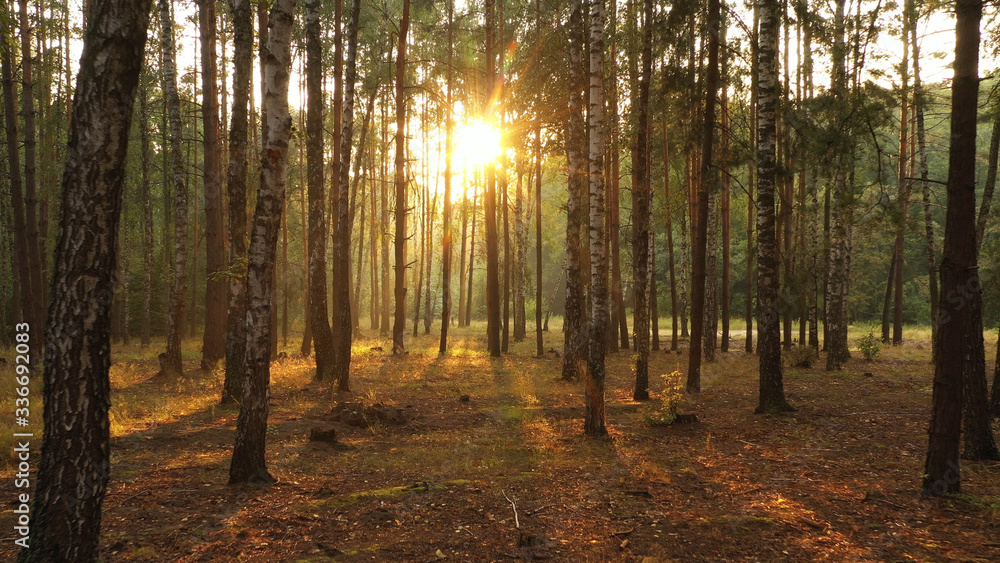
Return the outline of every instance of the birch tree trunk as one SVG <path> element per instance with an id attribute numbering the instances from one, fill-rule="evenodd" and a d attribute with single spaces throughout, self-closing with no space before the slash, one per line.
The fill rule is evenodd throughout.
<path id="1" fill-rule="evenodd" d="M 353 320 L 351 308 L 350 281 L 351 266 L 350 261 L 351 236 L 353 219 L 348 202 L 351 193 L 350 174 L 353 140 L 355 85 L 357 74 L 357 52 L 360 0 L 352 0 L 350 16 L 347 29 L 347 54 L 345 74 L 343 117 L 341 136 L 341 156 L 339 182 L 339 201 L 337 229 L 335 244 L 335 272 L 340 276 L 334 285 L 338 294 L 339 310 L 335 311 L 335 321 L 339 326 L 339 331 L 335 331 L 333 377 L 337 380 L 337 391 L 349 391 L 349 381 L 353 334 Z"/>
<path id="2" fill-rule="evenodd" d="M 110 404 L 110 309 L 114 294 L 115 251 L 125 183 L 124 167 L 135 97 L 143 60 L 151 1 L 95 0 L 91 6 L 92 24 L 87 28 L 76 82 L 75 109 L 69 128 L 69 140 L 62 183 L 62 202 L 44 352 L 44 434 L 31 521 L 30 547 L 19 554 L 19 562 L 90 561 L 98 558 L 102 504 L 110 473 L 110 427 L 108 415 Z M 32 346 L 40 354 L 41 342 Z"/>
<path id="3" fill-rule="evenodd" d="M 604 108 L 604 9 L 603 0 L 590 0 L 589 83 L 589 194 L 590 219 L 589 223 L 591 280 L 591 322 L 589 332 L 587 369 L 584 374 L 585 402 L 585 434 L 592 436 L 607 436 L 605 420 L 605 356 L 607 343 L 606 334 L 608 323 L 608 260 L 605 242 L 605 185 L 604 168 L 605 148 L 604 144 L 605 128 L 603 112 Z"/>
<path id="4" fill-rule="evenodd" d="M 247 273 L 247 296 L 245 366 L 246 374 L 236 431 L 236 439 L 231 463 L 229 484 L 275 482 L 266 467 L 265 454 L 269 396 L 271 351 L 271 310 L 275 305 L 270 297 L 279 228 L 285 200 L 285 187 L 288 143 L 291 135 L 291 119 L 288 108 L 288 91 L 291 66 L 290 42 L 295 0 L 274 0 L 269 16 L 269 31 L 265 51 L 263 80 L 265 92 L 263 103 L 267 121 L 261 169 L 260 184 L 251 235 Z"/>
<path id="5" fill-rule="evenodd" d="M 759 400 L 755 413 L 774 413 L 794 410 L 785 399 L 782 376 L 780 320 L 779 309 L 779 260 L 775 227 L 775 212 L 777 113 L 779 92 L 777 50 L 781 14 L 777 0 L 764 0 L 758 4 L 760 21 L 757 73 L 757 234 L 758 262 L 757 285 L 758 307 Z"/>

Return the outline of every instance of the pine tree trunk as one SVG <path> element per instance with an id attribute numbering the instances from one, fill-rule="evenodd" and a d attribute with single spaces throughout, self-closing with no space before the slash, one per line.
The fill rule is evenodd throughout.
<path id="1" fill-rule="evenodd" d="M 514 324 L 513 337 L 515 342 L 522 342 L 526 336 L 525 286 L 526 278 L 527 226 L 525 219 L 525 196 L 523 188 L 523 184 L 526 161 L 523 157 L 519 157 L 517 165 L 517 180 L 515 196 L 515 252 L 513 273 L 514 295 Z"/>
<path id="2" fill-rule="evenodd" d="M 635 163 L 633 167 L 632 204 L 632 232 L 634 287 L 634 321 L 636 361 L 636 373 L 633 397 L 636 401 L 649 399 L 648 366 L 650 321 L 649 293 L 651 274 L 649 270 L 650 256 L 650 233 L 652 193 L 648 171 L 649 149 L 649 94 L 652 60 L 652 0 L 643 0 L 643 23 L 640 68 L 638 80 L 636 139 L 635 146 Z"/>
<path id="3" fill-rule="evenodd" d="M 981 336 L 977 337 L 973 332 L 977 327 L 975 310 L 981 305 L 981 285 L 978 279 L 975 219 L 975 171 L 977 104 L 979 89 L 978 65 L 982 4 L 971 0 L 957 0 L 956 5 L 956 40 L 951 115 L 951 142 L 949 153 L 948 193 L 943 258 L 941 266 L 941 299 L 939 307 L 939 328 L 935 346 L 935 370 L 932 397 L 932 413 L 923 480 L 923 494 L 933 496 L 961 492 L 960 479 L 959 445 L 962 428 L 963 386 L 969 354 L 973 347 L 981 347 Z"/>
<path id="4" fill-rule="evenodd" d="M 753 259 L 756 253 L 754 246 L 755 198 L 756 166 L 752 165 L 748 167 L 746 246 L 745 250 L 746 264 L 745 321 L 746 325 L 745 346 L 745 353 L 750 354 L 754 353 L 753 337 L 754 315 L 754 292 Z M 759 74 L 756 70 L 759 66 L 759 3 L 754 3 L 753 11 L 752 48 L 751 59 L 754 70 L 751 74 L 750 119 L 750 149 L 756 161 L 758 146 L 757 132 L 758 112 L 758 86 Z"/>
<path id="5" fill-rule="evenodd" d="M 489 354 L 494 357 L 501 356 L 501 324 L 498 235 L 497 230 L 497 210 L 496 163 L 488 163 L 485 168 L 486 182 L 484 198 L 486 261 L 487 343 Z M 491 92 L 491 98 L 497 94 L 492 90 L 498 86 L 495 63 L 496 54 L 493 33 L 493 28 L 496 24 L 495 0 L 485 0 L 486 54 L 486 83 Z M 496 110 L 490 107 L 490 113 Z"/>
<path id="6" fill-rule="evenodd" d="M 710 190 L 714 190 L 717 173 L 713 156 L 716 100 L 719 80 L 719 50 L 720 0 L 710 0 L 708 6 L 708 62 L 706 70 L 706 87 L 704 131 L 701 155 L 701 172 L 698 192 L 697 219 L 691 217 L 695 227 L 692 254 L 692 301 L 691 318 L 692 324 L 688 374 L 686 388 L 689 393 L 698 393 L 701 389 L 701 367 L 706 308 L 706 283 L 715 283 L 707 279 L 707 243 L 710 203 Z"/>
<path id="7" fill-rule="evenodd" d="M 568 164 L 568 191 L 566 229 L 566 295 L 563 327 L 564 331 L 564 351 L 562 360 L 562 378 L 566 380 L 583 379 L 585 375 L 586 347 L 587 340 L 584 289 L 581 267 L 581 253 L 582 209 L 587 181 L 586 125 L 584 121 L 585 104 L 584 47 L 585 38 L 584 15 L 585 6 L 582 0 L 574 0 L 568 24 L 570 41 L 569 54 L 570 83 L 569 104 L 570 112 L 566 127 L 566 145 Z"/>
<path id="8" fill-rule="evenodd" d="M 31 323 L 35 330 L 41 330 L 45 318 L 47 290 L 43 273 L 44 251 L 39 234 L 36 159 L 37 133 L 36 129 L 33 66 L 31 26 L 28 19 L 27 0 L 19 0 L 20 16 L 21 70 L 22 81 L 21 98 L 21 113 L 24 122 L 23 141 L 24 163 L 24 177 L 25 239 L 28 246 L 27 258 L 32 291 L 32 301 L 28 304 L 32 308 Z M 41 332 L 34 335 L 37 341 L 41 340 Z"/>
<path id="9" fill-rule="evenodd" d="M 544 356 L 544 342 L 542 332 L 542 276 L 543 264 L 542 231 L 542 173 L 541 162 L 542 158 L 541 141 L 541 120 L 536 118 L 535 125 L 534 151 L 535 155 L 535 183 L 536 189 L 535 194 L 536 246 L 536 263 L 535 304 L 536 354 L 539 358 Z M 538 17 L 539 4 L 540 0 L 536 0 L 536 22 Z"/>
<path id="10" fill-rule="evenodd" d="M 333 341 L 327 305 L 327 276 L 326 245 L 327 237 L 325 179 L 324 142 L 323 57 L 323 51 L 320 35 L 320 0 L 306 0 L 305 5 L 305 16 L 307 107 L 306 130 L 309 213 L 309 302 L 312 334 L 315 347 L 316 365 L 314 380 L 323 381 L 329 377 L 333 366 Z"/>
<path id="11" fill-rule="evenodd" d="M 143 271 L 144 283 L 142 323 L 141 332 L 141 343 L 142 347 L 150 346 L 151 336 L 152 276 L 154 247 L 154 228 L 153 209 L 149 173 L 150 147 L 148 130 L 145 124 L 149 123 L 148 96 L 148 85 L 144 75 L 140 78 L 139 95 L 140 109 L 139 113 L 141 126 L 139 127 L 140 135 L 141 165 L 141 183 L 143 207 L 143 250 L 144 262 Z"/>
<path id="12" fill-rule="evenodd" d="M 662 136 L 664 171 L 664 185 L 666 224 L 666 232 L 668 255 L 668 266 L 670 287 L 671 309 L 671 352 L 678 352 L 678 308 L 673 237 L 673 215 L 670 187 L 669 154 L 669 143 L 667 133 L 667 124 L 665 120 L 661 124 Z"/>
<path id="13" fill-rule="evenodd" d="M 44 344 L 44 436 L 31 516 L 30 548 L 20 551 L 21 562 L 90 561 L 98 559 L 102 503 L 110 475 L 109 411 L 110 403 L 110 364 L 109 317 L 114 288 L 115 250 L 125 184 L 124 167 L 136 91 L 143 60 L 150 9 L 150 1 L 95 0 L 90 9 L 94 20 L 86 32 L 76 85 L 76 108 L 69 127 L 69 140 L 62 183 L 62 202 L 52 284 L 52 298 Z M 41 341 L 29 341 L 34 354 L 42 353 Z M 9 121 L 15 114 L 5 113 Z"/>
<path id="14" fill-rule="evenodd" d="M 849 198 L 847 177 L 848 158 L 845 154 L 847 141 L 841 138 L 835 150 L 833 188 L 831 196 L 830 223 L 830 239 L 828 263 L 828 281 L 826 299 L 827 370 L 839 370 L 849 357 L 846 345 L 847 324 L 845 299 L 847 282 L 846 277 L 849 263 L 847 225 Z M 844 39 L 844 0 L 837 0 L 834 29 L 833 68 L 833 91 L 838 100 L 845 100 L 847 94 L 846 61 L 846 47 Z M 847 133 L 841 131 L 842 138 Z"/>
<path id="15" fill-rule="evenodd" d="M 904 0 L 902 30 L 903 54 L 901 71 L 899 154 L 897 185 L 898 197 L 897 207 L 898 219 L 896 237 L 894 243 L 894 260 L 895 270 L 893 276 L 894 285 L 893 324 L 892 345 L 897 346 L 902 344 L 903 300 L 903 274 L 906 226 L 911 185 L 908 175 L 909 161 L 911 157 L 908 153 L 909 143 L 908 135 L 910 122 L 909 93 L 909 39 L 908 27 L 915 24 L 909 20 L 908 0 Z"/>
<path id="16" fill-rule="evenodd" d="M 446 130 L 445 149 L 444 193 L 442 235 L 442 300 L 441 329 L 439 347 L 439 356 L 447 354 L 447 339 L 451 318 L 451 266 L 453 250 L 452 223 L 452 204 L 451 199 L 453 127 L 453 96 L 452 92 L 453 74 L 454 15 L 454 0 L 447 0 L 448 24 L 447 96 L 445 110 L 445 126 Z"/>
<path id="17" fill-rule="evenodd" d="M 269 35 L 265 49 L 263 81 L 265 91 L 263 106 L 267 120 L 262 157 L 260 184 L 250 241 L 246 288 L 247 315 L 245 361 L 246 376 L 237 424 L 235 444 L 231 463 L 229 484 L 275 482 L 266 467 L 265 450 L 269 404 L 271 348 L 271 310 L 275 305 L 270 296 L 278 234 L 285 198 L 285 182 L 288 144 L 291 136 L 291 121 L 288 105 L 288 91 L 291 68 L 290 38 L 294 21 L 293 14 L 296 0 L 274 0 L 269 16 Z"/>
<path id="18" fill-rule="evenodd" d="M 779 91 L 777 55 L 778 35 L 781 14 L 777 0 L 764 0 L 759 5 L 760 24 L 757 66 L 757 195 L 757 228 L 758 262 L 757 287 L 758 305 L 759 403 L 755 413 L 772 413 L 795 410 L 785 400 L 782 375 L 779 304 L 779 260 L 775 229 L 776 149 L 778 100 Z"/>
<path id="19" fill-rule="evenodd" d="M 248 110 L 251 88 L 253 35 L 250 0 L 235 0 L 232 6 L 233 17 L 234 49 L 233 101 L 229 139 L 229 160 L 227 174 L 227 188 L 229 199 L 229 267 L 235 274 L 228 284 L 225 376 L 222 403 L 235 403 L 241 397 L 245 379 L 246 311 L 245 261 L 247 257 L 247 175 L 248 163 L 247 152 L 249 123 Z"/>
<path id="20" fill-rule="evenodd" d="M 161 369 L 164 374 L 173 377 L 182 374 L 181 346 L 184 324 L 184 300 L 186 292 L 187 230 L 188 197 L 184 177 L 184 166 L 181 151 L 181 134 L 180 101 L 177 90 L 176 51 L 170 0 L 158 0 L 161 28 L 163 82 L 168 118 L 168 146 L 166 150 L 169 169 L 166 174 L 173 186 L 174 253 L 173 282 L 169 300 L 167 346 L 165 356 L 161 358 Z"/>
<path id="21" fill-rule="evenodd" d="M 14 258 L 19 298 L 15 303 L 20 310 L 20 318 L 29 324 L 29 333 L 32 342 L 40 342 L 44 336 L 43 320 L 35 317 L 37 312 L 33 305 L 39 288 L 33 287 L 28 256 L 32 251 L 27 238 L 27 231 L 20 165 L 20 149 L 17 132 L 18 118 L 13 77 L 13 66 L 9 43 L 3 41 L 0 45 L 0 56 L 2 60 L 2 80 L 6 142 L 6 160 L 9 164 L 13 234 Z M 10 31 L 7 25 L 9 18 L 6 13 L 0 19 L 3 37 L 10 37 Z"/>
<path id="22" fill-rule="evenodd" d="M 397 48 L 395 98 L 396 113 L 395 158 L 395 239 L 394 243 L 395 271 L 395 283 L 394 287 L 395 311 L 393 329 L 393 354 L 403 354 L 405 350 L 403 339 L 406 319 L 405 314 L 406 289 L 405 280 L 406 263 L 405 252 L 407 200 L 404 147 L 406 108 L 404 94 L 406 59 L 406 40 L 409 24 L 410 0 L 403 0 L 403 8 Z"/>
<path id="23" fill-rule="evenodd" d="M 227 295 L 227 281 L 221 277 L 221 272 L 226 269 L 225 234 L 225 224 L 222 191 L 222 143 L 220 137 L 220 123 L 218 93 L 216 2 L 212 0 L 198 0 L 199 27 L 201 35 L 202 91 L 202 111 L 204 150 L 203 172 L 204 176 L 204 191 L 206 262 L 205 322 L 201 364 L 202 370 L 211 370 L 225 355 Z"/>

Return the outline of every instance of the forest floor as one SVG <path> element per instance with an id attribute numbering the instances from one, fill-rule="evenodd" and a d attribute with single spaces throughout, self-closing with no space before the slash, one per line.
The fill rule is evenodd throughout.
<path id="1" fill-rule="evenodd" d="M 703 393 L 680 401 L 681 411 L 699 417 L 696 423 L 651 426 L 667 392 L 660 374 L 686 370 L 686 354 L 652 352 L 650 370 L 654 400 L 643 404 L 632 401 L 632 353 L 609 354 L 607 388 L 609 440 L 583 437 L 581 384 L 559 381 L 561 359 L 553 352 L 534 358 L 534 335 L 512 346 L 511 355 L 495 360 L 485 355 L 484 326 L 469 329 L 454 329 L 450 355 L 437 357 L 437 336 L 406 337 L 410 354 L 395 359 L 386 340 L 362 339 L 355 345 L 350 394 L 332 395 L 328 384 L 312 383 L 312 361 L 292 354 L 274 363 L 267 454 L 276 485 L 228 487 L 227 481 L 237 410 L 217 405 L 223 374 L 197 370 L 199 341 L 185 341 L 188 371 L 183 379 L 167 382 L 153 379 L 161 343 L 148 348 L 116 346 L 112 371 L 112 475 L 103 510 L 101 549 L 105 561 L 393 561 L 398 562 L 542 560 L 576 562 L 761 561 L 1000 561 L 1000 463 L 964 463 L 962 495 L 927 501 L 919 496 L 931 396 L 932 370 L 926 330 L 900 347 L 885 347 L 877 361 L 851 360 L 842 372 L 827 373 L 819 361 L 811 368 L 786 368 L 785 392 L 798 411 L 777 416 L 753 414 L 757 396 L 756 357 L 744 355 L 742 337 L 703 370 Z M 402 416 L 348 423 L 352 404 Z M 309 442 L 310 430 L 336 428 L 339 445 Z M 559 331 L 545 333 L 545 350 L 562 349 Z M 14 557 L 12 538 L 0 542 L 0 559 Z M 12 462 L 4 462 L 0 476 L 10 484 L 15 474 Z M 13 416 L 13 397 L 3 388 L 0 403 Z M 333 404 L 348 404 L 338 423 L 330 414 Z M 0 524 L 11 535 L 12 512 L 5 509 Z M 2 381 L 12 381 L 11 364 L 0 368 Z"/>

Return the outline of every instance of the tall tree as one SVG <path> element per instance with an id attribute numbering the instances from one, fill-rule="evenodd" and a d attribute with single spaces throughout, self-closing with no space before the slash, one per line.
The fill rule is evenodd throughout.
<path id="1" fill-rule="evenodd" d="M 448 24 L 448 54 L 446 75 L 447 79 L 446 88 L 445 123 L 446 131 L 445 148 L 444 193 L 442 237 L 442 317 L 439 350 L 439 355 L 445 355 L 447 351 L 447 338 L 451 317 L 451 264 L 453 251 L 452 224 L 452 205 L 451 198 L 452 181 L 453 109 L 453 94 L 452 90 L 453 80 L 454 24 L 454 0 L 447 0 Z"/>
<path id="2" fill-rule="evenodd" d="M 267 121 L 262 158 L 260 182 L 250 241 L 246 286 L 247 290 L 245 380 L 236 431 L 236 439 L 230 469 L 229 484 L 275 482 L 266 467 L 265 451 L 269 398 L 271 349 L 271 309 L 275 306 L 270 296 L 279 227 L 285 200 L 285 182 L 288 144 L 291 136 L 291 120 L 288 108 L 288 90 L 291 67 L 291 37 L 295 0 L 274 0 L 269 16 L 269 32 L 265 49 L 263 81 L 265 90 L 263 106 Z"/>
<path id="3" fill-rule="evenodd" d="M 847 283 L 848 251 L 847 217 L 849 213 L 850 197 L 847 180 L 850 148 L 846 131 L 840 129 L 834 152 L 834 174 L 830 213 L 830 239 L 828 261 L 828 280 L 825 303 L 826 307 L 825 326 L 827 357 L 827 370 L 838 370 L 849 357 L 847 346 L 846 292 Z M 834 43 L 832 53 L 832 92 L 841 110 L 848 94 L 847 85 L 845 30 L 844 14 L 845 0 L 835 0 Z"/>
<path id="4" fill-rule="evenodd" d="M 704 132 L 701 153 L 701 166 L 700 183 L 698 191 L 697 218 L 691 217 L 695 227 L 692 248 L 692 287 L 691 292 L 692 308 L 691 317 L 692 325 L 686 390 L 691 393 L 701 392 L 702 343 L 705 329 L 705 301 L 706 283 L 716 283 L 706 279 L 707 235 L 710 202 L 709 191 L 714 188 L 717 173 L 716 164 L 713 155 L 716 121 L 715 110 L 719 79 L 719 34 L 721 14 L 721 0 L 709 0 L 707 17 L 708 31 L 708 59 L 705 82 L 706 86 Z M 764 66 L 759 61 L 758 68 Z"/>
<path id="5" fill-rule="evenodd" d="M 405 331 L 406 315 L 405 309 L 406 293 L 405 277 L 406 265 L 405 260 L 407 197 L 404 148 L 405 136 L 406 105 L 404 96 L 407 38 L 410 16 L 410 0 L 403 0 L 402 14 L 397 47 L 395 96 L 396 118 L 395 151 L 395 209 L 394 272 L 395 278 L 394 287 L 395 309 L 393 329 L 393 354 L 403 354 L 405 350 L 403 336 Z"/>
<path id="6" fill-rule="evenodd" d="M 322 48 L 320 37 L 320 0 L 305 0 L 305 13 L 307 105 L 306 141 L 307 149 L 309 216 L 309 300 L 311 323 L 316 356 L 316 369 L 314 380 L 321 381 L 328 378 L 333 362 L 333 343 L 327 306 L 326 243 L 327 238 L 324 148 L 324 114 Z"/>
<path id="7" fill-rule="evenodd" d="M 28 246 L 27 258 L 33 298 L 29 305 L 32 310 L 31 319 L 34 327 L 41 328 L 45 313 L 46 288 L 43 272 L 44 263 L 43 250 L 39 233 L 38 202 L 38 182 L 36 166 L 37 129 L 36 121 L 32 43 L 32 28 L 28 16 L 28 0 L 19 0 L 19 8 L 21 56 L 21 112 L 24 124 L 23 135 L 24 175 L 25 240 Z M 11 174 L 20 173 L 12 169 Z"/>
<path id="8" fill-rule="evenodd" d="M 588 344 L 588 359 L 584 382 L 586 407 L 585 412 L 585 434 L 593 436 L 606 436 L 604 391 L 605 383 L 605 351 L 607 343 L 606 333 L 609 320 L 608 311 L 608 258 L 605 243 L 605 191 L 604 162 L 605 158 L 604 87 L 604 56 L 605 22 L 603 0 L 590 0 L 589 77 L 589 186 L 590 220 L 589 226 L 591 279 L 591 321 Z"/>
<path id="9" fill-rule="evenodd" d="M 501 324 L 498 235 L 497 230 L 497 193 L 496 162 L 491 162 L 486 165 L 486 182 L 484 198 L 486 261 L 487 340 L 488 350 L 491 356 L 498 358 L 501 354 Z M 496 3 L 504 0 L 485 0 L 486 54 L 486 77 L 489 94 L 487 113 L 492 121 L 496 109 L 493 105 L 499 100 L 500 86 L 497 77 L 494 29 L 496 22 Z"/>
<path id="10" fill-rule="evenodd" d="M 347 52 L 341 147 L 341 158 L 339 184 L 339 214 L 335 244 L 335 272 L 340 276 L 334 285 L 336 291 L 341 296 L 337 300 L 339 309 L 335 311 L 335 323 L 339 324 L 339 331 L 335 331 L 334 350 L 334 365 L 333 376 L 336 380 L 338 391 L 348 391 L 351 359 L 351 350 L 353 331 L 350 289 L 350 255 L 352 224 L 352 217 L 348 201 L 351 193 L 350 180 L 350 169 L 353 141 L 355 86 L 357 74 L 357 51 L 360 10 L 360 0 L 352 0 L 350 15 L 347 28 Z"/>
<path id="11" fill-rule="evenodd" d="M 585 6 L 582 0 L 574 0 L 568 22 L 569 50 L 569 113 L 566 123 L 566 142 L 568 173 L 568 188 L 566 229 L 566 291 L 564 321 L 564 349 L 562 367 L 562 377 L 567 380 L 580 379 L 583 375 L 587 341 L 584 289 L 580 262 L 581 252 L 582 209 L 587 169 L 584 93 L 585 84 L 583 55 L 585 46 L 584 12 Z"/>
<path id="12" fill-rule="evenodd" d="M 947 204 L 944 246 L 941 267 L 941 300 L 939 304 L 939 327 L 935 347 L 935 367 L 928 449 L 925 463 L 922 487 L 924 495 L 933 496 L 961 492 L 961 474 L 959 456 L 962 417 L 964 369 L 971 341 L 978 340 L 981 347 L 982 330 L 977 338 L 972 332 L 975 327 L 973 309 L 981 300 L 981 286 L 978 279 L 975 216 L 975 175 L 977 110 L 979 89 L 979 50 L 982 3 L 972 0 L 955 0 L 956 39 L 952 93 Z"/>
<path id="13" fill-rule="evenodd" d="M 755 413 L 773 413 L 793 410 L 785 399 L 782 376 L 780 320 L 779 311 L 779 259 L 775 229 L 775 206 L 777 117 L 779 90 L 777 51 L 781 14 L 778 0 L 763 0 L 758 4 L 760 23 L 758 47 L 757 82 L 757 240 L 758 254 L 757 293 L 758 309 L 759 401 Z"/>
<path id="14" fill-rule="evenodd" d="M 171 5 L 171 0 L 157 0 L 161 26 L 162 74 L 163 87 L 168 119 L 168 144 L 166 148 L 169 170 L 164 171 L 173 187 L 173 220 L 174 226 L 173 255 L 174 259 L 172 287 L 169 300 L 167 346 L 165 354 L 161 360 L 161 370 L 165 375 L 176 376 L 182 373 L 181 343 L 184 325 L 184 299 L 186 291 L 187 235 L 188 200 L 182 153 L 182 127 L 180 115 L 180 100 L 177 89 L 176 52 Z"/>
<path id="15" fill-rule="evenodd" d="M 233 80 L 233 100 L 229 140 L 229 160 L 227 174 L 227 190 L 229 198 L 229 214 L 230 270 L 233 274 L 229 283 L 227 309 L 226 349 L 223 403 L 236 403 L 242 396 L 245 372 L 244 368 L 246 336 L 245 332 L 246 324 L 245 261 L 247 257 L 247 173 L 248 165 L 247 152 L 249 123 L 248 108 L 251 92 L 253 33 L 250 0 L 234 0 L 231 7 L 233 20 L 234 71 Z"/>
<path id="16" fill-rule="evenodd" d="M 225 238 L 225 224 L 222 191 L 222 144 L 220 136 L 219 96 L 217 60 L 217 24 L 215 0 L 198 0 L 199 29 L 201 34 L 202 94 L 202 126 L 204 145 L 203 175 L 204 179 L 206 264 L 205 319 L 201 365 L 202 370 L 212 369 L 225 355 L 227 295 L 227 283 L 221 272 L 226 269 Z"/>
<path id="17" fill-rule="evenodd" d="M 649 146 L 648 131 L 649 95 L 652 61 L 652 0 L 643 0 L 643 22 L 641 56 L 636 112 L 637 118 L 633 171 L 632 202 L 632 233 L 634 285 L 634 320 L 636 360 L 636 373 L 633 399 L 644 400 L 649 398 L 648 388 L 649 322 L 649 290 L 651 277 L 650 266 L 650 232 L 652 193 L 649 177 Z"/>
<path id="18" fill-rule="evenodd" d="M 93 0 L 77 78 L 74 108 L 62 184 L 62 206 L 45 343 L 44 379 L 44 434 L 33 507 L 30 546 L 18 555 L 21 562 L 88 561 L 97 560 L 101 521 L 101 509 L 110 474 L 110 427 L 108 415 L 110 404 L 110 308 L 114 292 L 115 251 L 125 182 L 125 161 L 134 102 L 142 65 L 151 1 Z"/>

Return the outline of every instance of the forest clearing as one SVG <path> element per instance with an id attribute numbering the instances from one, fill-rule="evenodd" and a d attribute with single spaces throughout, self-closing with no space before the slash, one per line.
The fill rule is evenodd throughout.
<path id="1" fill-rule="evenodd" d="M 218 406 L 222 374 L 199 372 L 196 353 L 185 358 L 185 377 L 172 382 L 156 380 L 157 361 L 136 345 L 115 347 L 112 371 L 111 481 L 105 501 L 101 557 L 107 561 L 439 561 L 484 561 L 539 560 L 586 562 L 751 561 L 994 561 L 1000 558 L 1000 483 L 995 462 L 963 464 L 963 479 L 972 493 L 925 501 L 918 494 L 931 392 L 929 329 L 913 328 L 914 340 L 884 350 L 875 361 L 853 360 L 840 372 L 790 366 L 786 373 L 787 395 L 798 411 L 779 415 L 754 415 L 756 358 L 739 351 L 723 354 L 705 369 L 702 395 L 680 399 L 682 413 L 698 415 L 698 422 L 658 426 L 648 423 L 666 393 L 659 376 L 683 367 L 686 355 L 660 351 L 650 354 L 653 400 L 642 404 L 631 399 L 631 352 L 608 355 L 608 441 L 584 437 L 580 384 L 561 381 L 556 355 L 533 357 L 533 346 L 518 343 L 502 360 L 489 358 L 477 322 L 470 329 L 457 329 L 451 353 L 438 358 L 435 336 L 419 336 L 402 359 L 385 352 L 387 340 L 363 338 L 355 342 L 354 392 L 331 396 L 329 386 L 312 382 L 312 361 L 291 353 L 273 365 L 267 458 L 278 482 L 269 487 L 226 487 L 237 410 Z M 401 410 L 405 423 L 372 421 L 356 426 L 330 420 L 331 406 L 339 402 Z M 338 445 L 308 441 L 313 428 L 336 428 Z M 3 542 L 0 557 L 13 556 L 10 542 Z M 559 331 L 546 333 L 547 345 L 555 343 Z M 518 527 L 505 493 L 516 504 Z M 4 513 L 0 525 L 9 530 L 10 513 Z M 14 469 L 7 465 L 1 477 L 12 478 Z M 4 409 L 14 398 L 4 390 Z"/>
<path id="2" fill-rule="evenodd" d="M 0 4 L 0 382 L 0 444 L 10 453 L 0 472 L 11 481 L 0 553 L 23 563 L 123 561 L 503 561 L 998 561 L 1000 370 L 1000 225 L 994 199 L 1000 166 L 1000 11 L 977 0 L 832 0 L 20 0 Z"/>

